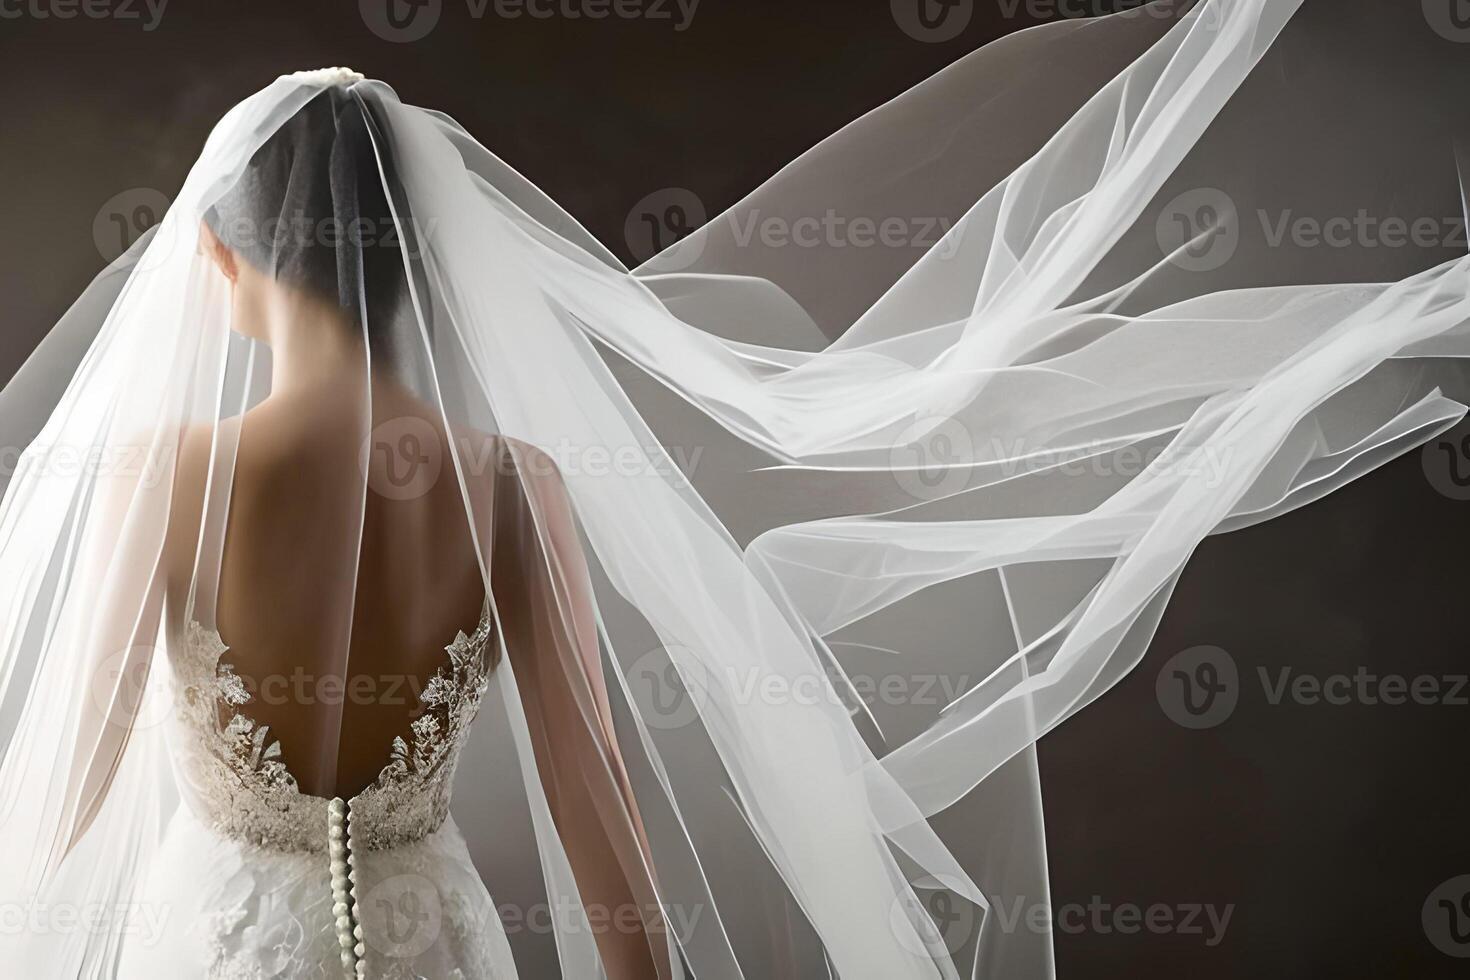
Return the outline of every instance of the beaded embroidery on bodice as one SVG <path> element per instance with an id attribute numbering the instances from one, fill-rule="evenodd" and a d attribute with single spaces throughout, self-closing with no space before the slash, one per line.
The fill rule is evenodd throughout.
<path id="1" fill-rule="evenodd" d="M 229 649 L 217 632 L 189 619 L 172 665 L 178 767 L 188 801 L 217 833 L 258 845 L 286 851 L 327 852 L 326 813 L 329 800 L 301 792 L 267 726 L 258 724 L 245 713 L 251 696 L 244 682 L 222 658 Z M 492 626 L 488 607 L 472 635 L 460 631 L 446 649 L 448 659 L 419 694 L 421 712 L 406 735 L 394 738 L 390 758 L 373 784 L 349 801 L 355 824 L 355 848 L 378 851 L 422 840 L 441 826 L 447 815 L 457 758 L 489 682 Z M 229 721 L 221 726 L 222 712 L 231 712 Z"/>

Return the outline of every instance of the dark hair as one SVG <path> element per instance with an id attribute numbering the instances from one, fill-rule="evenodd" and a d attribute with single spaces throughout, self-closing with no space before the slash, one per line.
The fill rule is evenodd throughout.
<path id="1" fill-rule="evenodd" d="M 391 325 L 408 295 L 402 250 L 407 245 L 405 212 L 389 207 L 392 168 L 385 140 L 374 141 L 374 125 L 367 106 L 344 87 L 334 86 L 323 89 L 285 122 L 254 153 L 239 178 L 205 213 L 204 220 L 217 237 L 240 257 L 280 282 L 333 301 L 376 349 L 389 347 Z"/>

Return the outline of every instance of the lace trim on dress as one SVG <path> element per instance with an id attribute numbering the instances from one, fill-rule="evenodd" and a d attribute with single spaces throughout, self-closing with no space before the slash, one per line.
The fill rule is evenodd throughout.
<path id="1" fill-rule="evenodd" d="M 243 681 L 222 658 L 229 649 L 217 632 L 190 619 L 184 632 L 182 656 L 176 666 L 176 711 L 184 729 L 181 774 L 215 830 L 230 837 L 281 850 L 327 852 L 324 816 L 327 799 L 302 793 L 269 729 L 240 710 L 252 699 Z M 354 824 L 354 848 L 375 851 L 421 840 L 442 825 L 447 814 L 456 758 L 480 705 L 493 665 L 485 655 L 491 646 L 492 622 L 488 605 L 472 635 L 460 631 L 446 649 L 449 661 L 436 672 L 419 697 L 422 713 L 411 723 L 409 735 L 394 738 L 390 759 L 374 782 L 350 801 Z M 220 704 L 235 710 L 226 725 L 219 725 Z"/>

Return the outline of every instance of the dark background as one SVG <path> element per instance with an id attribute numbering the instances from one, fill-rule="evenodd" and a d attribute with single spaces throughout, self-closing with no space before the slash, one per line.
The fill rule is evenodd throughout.
<path id="1" fill-rule="evenodd" d="M 1460 558 L 1470 503 L 1437 491 L 1425 468 L 1444 486 L 1451 454 L 1433 444 L 1271 525 L 1208 540 L 1188 568 L 1145 662 L 1119 686 L 1041 744 L 1054 902 L 1234 907 L 1223 941 L 1210 947 L 1202 935 L 1074 929 L 1057 933 L 1058 974 L 1066 980 L 1109 977 L 1325 977 L 1426 978 L 1464 976 L 1470 963 L 1435 948 L 1420 917 L 1427 898 L 1445 880 L 1470 872 L 1470 708 L 1459 705 L 1270 704 L 1255 671 L 1285 666 L 1321 676 L 1358 670 L 1447 677 L 1470 670 L 1463 653 L 1468 572 Z M 1054 5 L 974 0 L 967 28 L 940 44 L 908 36 L 887 3 L 817 0 L 788 4 L 701 0 L 685 30 L 676 5 L 663 17 L 589 19 L 473 16 L 466 0 L 443 0 L 439 23 L 420 41 L 396 44 L 373 34 L 358 4 L 171 2 L 158 20 L 136 1 L 98 6 L 104 17 L 30 0 L 0 9 L 0 208 L 7 232 L 0 241 L 1 376 L 7 377 L 117 248 L 117 233 L 149 223 L 149 203 L 179 187 L 211 126 L 230 106 L 281 72 L 343 63 L 391 83 L 405 101 L 444 110 L 549 193 L 626 259 L 623 224 L 635 202 L 662 187 L 690 188 L 713 215 L 830 131 L 992 38 L 1047 18 Z M 1194 732 L 1174 724 L 1160 707 L 1154 684 L 1169 657 L 1200 644 L 1225 649 L 1241 671 L 1239 706 L 1222 725 Z"/>

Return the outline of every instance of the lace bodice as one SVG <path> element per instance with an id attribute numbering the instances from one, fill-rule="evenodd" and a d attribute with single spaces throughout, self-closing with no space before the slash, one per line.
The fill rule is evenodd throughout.
<path id="1" fill-rule="evenodd" d="M 222 659 L 228 648 L 218 633 L 190 619 L 173 660 L 174 698 L 180 773 L 189 802 L 209 826 L 225 836 L 266 847 L 290 851 L 328 852 L 328 800 L 301 792 L 269 730 L 248 716 L 251 695 L 233 667 Z M 447 814 L 457 757 L 487 686 L 491 666 L 491 622 L 488 608 L 472 635 L 461 631 L 445 649 L 449 658 L 419 695 L 421 712 L 407 733 L 394 739 L 390 757 L 374 783 L 350 800 L 354 849 L 371 851 L 391 848 L 421 840 L 439 828 Z"/>

